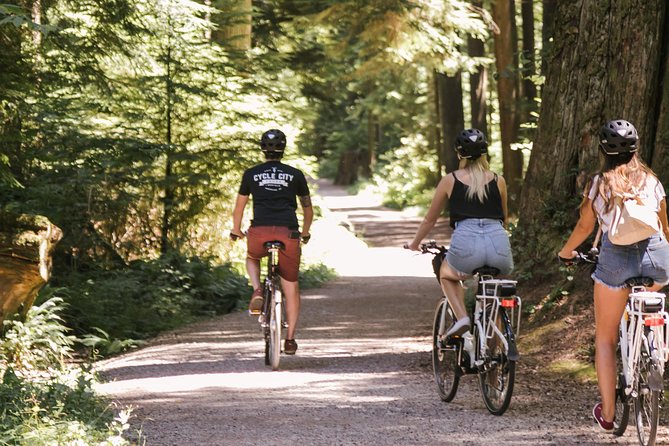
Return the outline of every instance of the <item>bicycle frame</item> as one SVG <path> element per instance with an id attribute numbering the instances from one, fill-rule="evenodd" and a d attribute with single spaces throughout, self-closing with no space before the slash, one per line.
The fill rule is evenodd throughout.
<path id="1" fill-rule="evenodd" d="M 520 325 L 520 318 L 522 310 L 522 299 L 518 296 L 500 297 L 501 288 L 505 285 L 515 286 L 517 281 L 502 279 L 496 279 L 488 275 L 482 275 L 477 279 L 482 293 L 476 295 L 476 303 L 474 313 L 474 321 L 479 333 L 485 333 L 478 340 L 479 345 L 477 346 L 479 351 L 486 351 L 485 346 L 495 337 L 502 343 L 505 351 L 509 351 L 509 346 L 505 336 L 496 324 L 500 306 L 509 309 L 511 323 L 513 327 L 514 335 L 518 336 Z M 462 336 L 464 340 L 463 348 L 469 355 L 469 368 L 481 367 L 485 363 L 486 358 L 476 358 L 472 332 L 467 332 Z M 446 331 L 446 314 L 444 310 L 440 316 L 439 334 L 443 336 Z M 452 309 L 450 304 L 446 298 L 448 306 Z"/>
<path id="2" fill-rule="evenodd" d="M 619 341 L 621 353 L 622 367 L 625 380 L 625 394 L 634 398 L 638 396 L 636 390 L 639 377 L 638 372 L 639 359 L 643 345 L 647 347 L 647 351 L 651 352 L 660 363 L 662 371 L 669 356 L 669 331 L 667 327 L 669 315 L 665 310 L 665 295 L 661 293 L 648 291 L 643 287 L 633 287 L 626 305 L 625 311 L 621 319 L 620 326 Z M 645 333 L 647 327 L 651 331 L 648 333 L 653 335 L 651 340 Z M 658 311 L 647 311 L 651 307 Z"/>
<path id="3" fill-rule="evenodd" d="M 476 295 L 476 304 L 474 314 L 474 322 L 477 326 L 478 332 L 483 334 L 478 341 L 479 343 L 478 348 L 480 352 L 484 352 L 488 349 L 485 348 L 489 341 L 496 337 L 502 344 L 505 351 L 509 352 L 509 346 L 506 338 L 499 328 L 496 322 L 497 320 L 500 306 L 510 309 L 510 318 L 514 333 L 517 337 L 519 333 L 522 304 L 520 296 L 500 297 L 502 287 L 505 285 L 515 286 L 517 281 L 502 279 L 495 279 L 491 276 L 485 275 L 479 277 L 479 281 L 481 293 Z M 483 357 L 476 360 L 475 364 L 478 368 L 485 363 L 487 358 Z M 515 308 L 519 308 L 517 314 L 515 314 Z M 475 357 L 470 354 L 470 358 Z"/>

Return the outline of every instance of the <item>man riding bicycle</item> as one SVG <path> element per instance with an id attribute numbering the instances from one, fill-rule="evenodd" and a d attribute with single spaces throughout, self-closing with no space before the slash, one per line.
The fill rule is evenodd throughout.
<path id="1" fill-rule="evenodd" d="M 299 241 L 307 242 L 310 237 L 309 230 L 314 217 L 308 185 L 304 174 L 299 170 L 281 162 L 286 144 L 286 136 L 281 130 L 272 129 L 263 133 L 259 144 L 267 161 L 246 170 L 243 175 L 233 214 L 233 227 L 230 235 L 234 240 L 247 236 L 247 251 L 246 268 L 254 290 L 249 305 L 249 313 L 253 315 L 261 312 L 264 302 L 260 276 L 260 259 L 268 254 L 263 244 L 268 241 L 280 240 L 286 248 L 279 252 L 279 271 L 282 289 L 286 299 L 286 317 L 288 325 L 284 349 L 285 354 L 295 354 L 298 346 L 294 338 L 299 315 L 300 301 L 298 278 L 301 251 Z M 246 235 L 241 230 L 242 219 L 249 196 L 253 196 L 253 219 Z M 303 213 L 303 226 L 300 232 L 296 213 L 297 205 L 296 197 L 299 197 Z"/>

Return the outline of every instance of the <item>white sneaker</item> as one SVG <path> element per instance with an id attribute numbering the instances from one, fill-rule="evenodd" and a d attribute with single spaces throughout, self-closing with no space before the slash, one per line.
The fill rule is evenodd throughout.
<path id="1" fill-rule="evenodd" d="M 470 317 L 463 317 L 455 322 L 451 328 L 447 331 L 446 336 L 448 337 L 456 335 L 460 336 L 470 329 Z"/>

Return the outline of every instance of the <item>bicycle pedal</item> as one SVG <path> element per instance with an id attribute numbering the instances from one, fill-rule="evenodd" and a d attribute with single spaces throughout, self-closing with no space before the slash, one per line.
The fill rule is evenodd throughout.
<path id="1" fill-rule="evenodd" d="M 261 310 L 248 310 L 249 317 L 258 316 L 262 314 Z"/>

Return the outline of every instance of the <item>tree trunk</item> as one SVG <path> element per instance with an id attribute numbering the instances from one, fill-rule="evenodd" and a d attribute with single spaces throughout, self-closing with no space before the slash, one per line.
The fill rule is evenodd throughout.
<path id="1" fill-rule="evenodd" d="M 175 194 L 173 181 L 172 136 L 172 109 L 173 97 L 171 61 L 171 49 L 168 43 L 166 62 L 166 114 L 166 157 L 164 179 L 163 213 L 161 225 L 161 237 L 160 252 L 164 255 L 169 249 L 169 243 L 171 228 L 171 218 L 173 210 Z"/>
<path id="2" fill-rule="evenodd" d="M 480 65 L 475 72 L 470 74 L 470 89 L 471 127 L 476 128 L 482 131 L 489 137 L 487 119 L 487 99 L 488 77 L 488 71 L 486 66 Z M 470 57 L 485 57 L 485 44 L 482 40 L 469 37 L 468 42 L 468 52 Z M 480 1 L 474 1 L 473 6 L 481 8 L 483 3 Z"/>
<path id="3" fill-rule="evenodd" d="M 665 185 L 669 184 L 669 88 L 669 8 L 665 12 L 666 16 L 664 20 L 662 50 L 661 48 L 660 71 L 659 76 L 660 82 L 657 95 L 658 101 L 656 107 L 656 128 L 653 145 L 648 144 L 647 148 L 642 147 L 647 160 L 649 160 L 651 167 Z"/>
<path id="4" fill-rule="evenodd" d="M 244 51 L 249 50 L 252 46 L 252 0 L 238 0 L 230 1 L 214 0 L 212 5 L 222 11 L 214 15 L 213 20 L 219 27 L 212 32 L 212 40 L 218 43 L 239 51 Z"/>
<path id="5" fill-rule="evenodd" d="M 499 33 L 494 34 L 496 67 L 498 75 L 497 80 L 503 164 L 503 173 L 508 186 L 509 209 L 513 213 L 517 208 L 520 195 L 523 165 L 522 151 L 512 149 L 512 144 L 517 141 L 518 127 L 518 115 L 517 104 L 518 98 L 517 55 L 517 41 L 513 0 L 497 0 L 493 3 L 492 15 L 499 28 Z"/>
<path id="6" fill-rule="evenodd" d="M 0 327 L 3 320 L 17 313 L 24 316 L 32 305 L 38 292 L 49 279 L 51 272 L 51 254 L 55 245 L 62 238 L 62 231 L 45 217 L 26 215 L 17 215 L 4 212 L 0 214 Z"/>
<path id="7" fill-rule="evenodd" d="M 547 61 L 550 56 L 551 46 L 552 48 L 551 40 L 554 34 L 555 13 L 557 6 L 557 0 L 542 0 L 543 7 L 542 22 L 543 23 L 542 30 L 542 48 L 541 73 L 545 75 L 546 71 L 546 65 Z"/>
<path id="8" fill-rule="evenodd" d="M 380 145 L 380 124 L 377 116 L 369 112 L 367 118 L 368 137 L 367 140 L 367 151 L 366 156 L 361 166 L 362 168 L 362 175 L 367 178 L 371 178 L 376 161 L 376 154 Z"/>
<path id="9" fill-rule="evenodd" d="M 571 225 L 578 216 L 577 203 L 582 193 L 584 173 L 594 173 L 599 167 L 598 132 L 602 125 L 609 119 L 624 118 L 633 123 L 639 132 L 643 157 L 652 152 L 660 78 L 660 66 L 666 55 L 662 54 L 667 10 L 664 0 L 636 0 L 614 4 L 587 0 L 559 2 L 556 13 L 554 48 L 549 61 L 538 130 L 528 168 L 521 203 L 522 212 L 519 225 L 523 232 L 521 244 L 537 249 L 523 250 L 526 254 L 536 253 L 538 262 L 551 258 L 569 230 L 564 227 Z M 667 117 L 663 115 L 659 127 L 666 126 Z"/>
<path id="10" fill-rule="evenodd" d="M 442 155 L 443 165 L 447 173 L 457 170 L 459 163 L 454 147 L 454 142 L 459 132 L 463 131 L 464 125 L 463 97 L 461 75 L 458 71 L 457 75 L 451 76 L 441 73 L 438 74 L 439 84 L 439 91 L 440 117 L 442 132 Z"/>
<path id="11" fill-rule="evenodd" d="M 437 164 L 436 169 L 438 182 L 442 176 L 442 167 L 444 163 L 442 151 L 442 136 L 440 120 L 441 111 L 440 102 L 439 73 L 435 70 L 433 70 L 429 89 L 428 90 L 428 95 L 432 97 L 432 101 L 428 102 L 433 105 L 430 112 L 432 136 L 431 141 L 431 147 L 437 155 Z"/>
<path id="12" fill-rule="evenodd" d="M 355 151 L 346 151 L 341 153 L 336 177 L 335 176 L 334 184 L 341 185 L 352 185 L 358 180 L 359 160 L 359 154 Z"/>
<path id="13" fill-rule="evenodd" d="M 533 0 L 521 0 L 522 22 L 522 34 L 523 72 L 522 91 L 523 101 L 521 117 L 521 122 L 526 123 L 532 120 L 531 112 L 536 111 L 535 102 L 537 95 L 537 90 L 532 78 L 536 73 L 535 58 L 534 23 Z M 531 134 L 525 135 L 529 140 L 533 139 Z"/>

